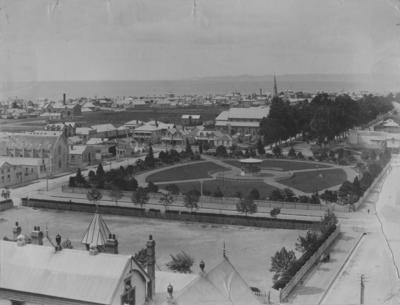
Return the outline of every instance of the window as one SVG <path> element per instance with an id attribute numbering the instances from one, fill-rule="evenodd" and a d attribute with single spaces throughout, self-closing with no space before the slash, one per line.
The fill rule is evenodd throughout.
<path id="1" fill-rule="evenodd" d="M 125 282 L 124 292 L 121 296 L 121 305 L 134 305 L 136 304 L 135 300 L 136 298 L 135 291 L 135 287 L 132 287 L 130 278 L 126 278 L 124 282 Z"/>

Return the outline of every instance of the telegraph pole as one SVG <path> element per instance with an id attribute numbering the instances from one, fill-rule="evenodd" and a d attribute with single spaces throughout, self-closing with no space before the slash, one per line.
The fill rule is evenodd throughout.
<path id="1" fill-rule="evenodd" d="M 363 305 L 364 303 L 364 299 L 365 283 L 364 285 L 365 279 L 364 274 L 361 274 L 360 281 L 360 304 Z"/>

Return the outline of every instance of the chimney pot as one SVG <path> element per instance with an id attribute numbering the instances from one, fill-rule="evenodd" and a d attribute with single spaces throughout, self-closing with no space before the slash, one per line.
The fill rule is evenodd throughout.
<path id="1" fill-rule="evenodd" d="M 173 293 L 173 287 L 170 283 L 167 288 L 167 291 L 170 297 L 172 297 Z"/>

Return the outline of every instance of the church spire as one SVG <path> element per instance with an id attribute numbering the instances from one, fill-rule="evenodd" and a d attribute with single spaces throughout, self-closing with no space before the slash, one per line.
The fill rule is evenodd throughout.
<path id="1" fill-rule="evenodd" d="M 278 97 L 278 91 L 277 86 L 276 75 L 274 75 L 274 82 L 273 93 L 273 97 Z"/>

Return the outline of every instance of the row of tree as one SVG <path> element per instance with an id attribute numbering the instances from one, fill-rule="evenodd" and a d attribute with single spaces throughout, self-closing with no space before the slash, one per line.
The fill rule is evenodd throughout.
<path id="1" fill-rule="evenodd" d="M 325 93 L 316 95 L 310 102 L 306 100 L 302 102 L 292 105 L 284 101 L 278 97 L 274 97 L 272 101 L 268 117 L 263 119 L 260 124 L 260 132 L 264 139 L 264 144 L 269 144 L 278 142 L 295 136 L 301 133 L 304 138 L 315 139 L 320 143 L 332 140 L 336 136 L 342 134 L 352 127 L 362 125 L 367 123 L 374 119 L 379 115 L 388 112 L 393 108 L 392 101 L 392 97 L 383 97 L 368 95 L 356 101 L 347 95 L 341 95 L 333 97 Z"/>
<path id="2" fill-rule="evenodd" d="M 331 211 L 329 209 L 321 220 L 317 229 L 313 230 L 308 230 L 305 236 L 299 236 L 295 245 L 295 250 L 303 254 L 297 259 L 294 250 L 288 250 L 284 247 L 277 251 L 273 257 L 271 257 L 271 262 L 270 271 L 274 273 L 273 277 L 274 287 L 276 289 L 284 288 L 290 280 L 300 269 L 337 227 L 337 220 L 336 215 Z"/>

